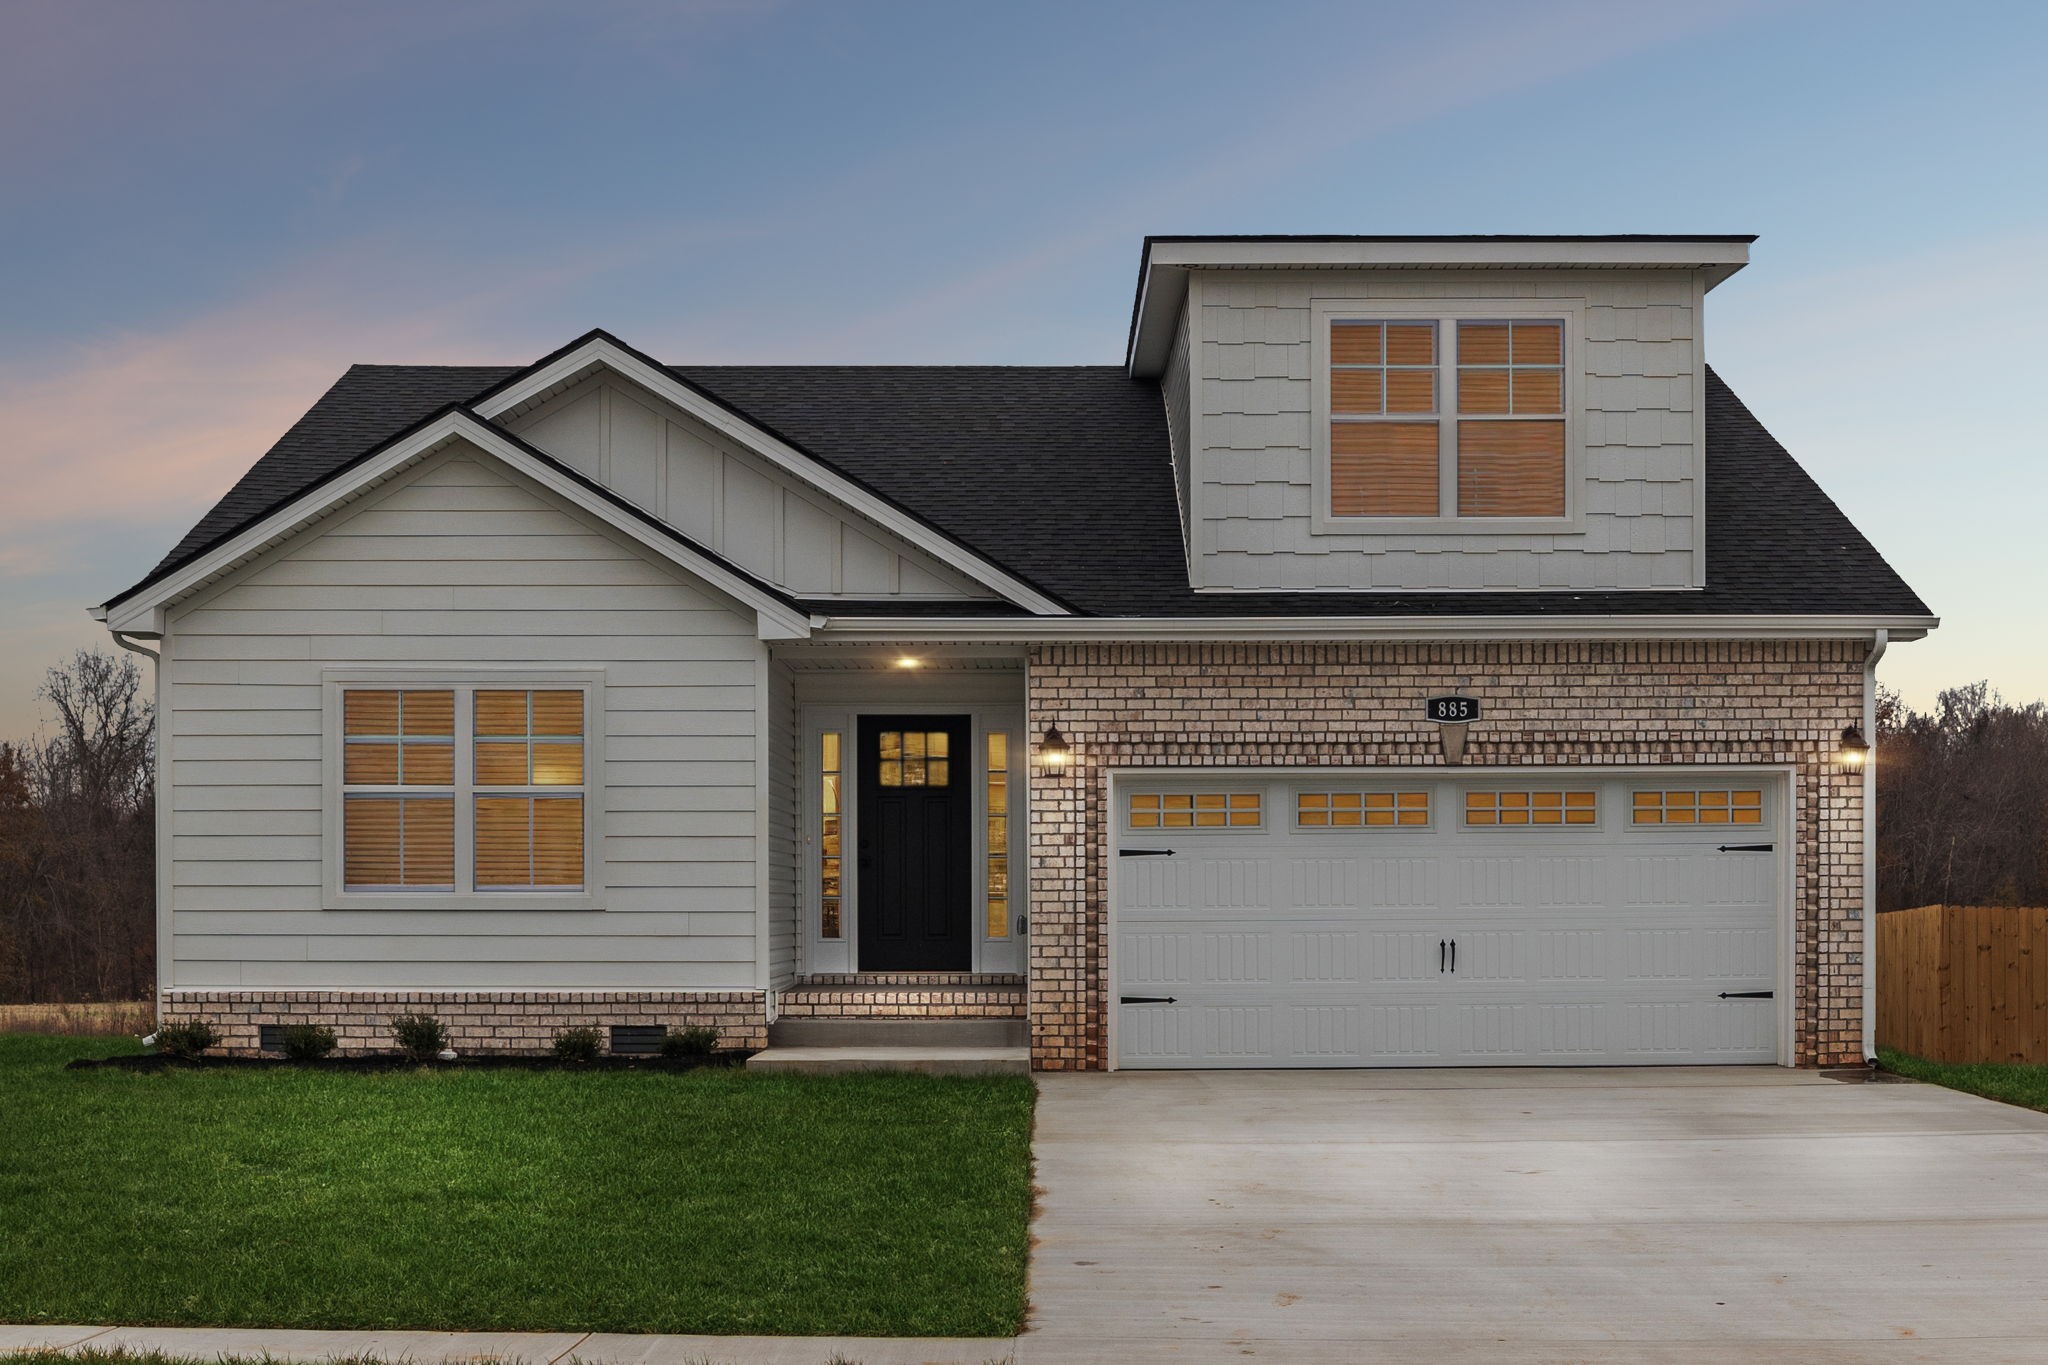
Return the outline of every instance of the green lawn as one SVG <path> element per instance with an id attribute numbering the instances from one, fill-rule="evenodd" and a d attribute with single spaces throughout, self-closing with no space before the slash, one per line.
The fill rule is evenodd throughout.
<path id="1" fill-rule="evenodd" d="M 0 1034 L 0 1322 L 369 1328 L 886 1335 L 1008 1335 L 1022 1326 L 1034 1089 L 1027 1077 L 783 1076 L 714 1069 L 677 1074 L 443 1070 L 376 1074 L 299 1071 L 63 1072 L 65 1060 L 123 1050 L 114 1040 Z"/>
<path id="2" fill-rule="evenodd" d="M 1880 1061 L 1884 1068 L 1898 1074 L 1997 1100 L 2048 1112 L 2048 1066 L 2016 1064 L 1954 1064 L 1931 1062 L 1888 1049 L 1880 1049 Z"/>

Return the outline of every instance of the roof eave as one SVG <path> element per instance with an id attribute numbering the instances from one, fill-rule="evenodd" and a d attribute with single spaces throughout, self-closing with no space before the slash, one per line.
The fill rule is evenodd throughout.
<path id="1" fill-rule="evenodd" d="M 1126 366 L 1134 378 L 1153 378 L 1163 371 L 1176 315 L 1185 296 L 1187 276 L 1197 269 L 1362 269 L 1481 268 L 1686 269 L 1700 272 L 1709 291 L 1745 265 L 1754 234 L 1704 235 L 1631 235 L 1595 236 L 1149 236 L 1145 239 L 1127 343 Z"/>

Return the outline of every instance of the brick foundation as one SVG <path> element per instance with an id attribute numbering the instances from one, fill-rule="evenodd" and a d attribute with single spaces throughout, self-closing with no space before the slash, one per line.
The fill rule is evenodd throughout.
<path id="1" fill-rule="evenodd" d="M 159 1000 L 161 1020 L 204 1020 L 219 1029 L 230 1055 L 256 1055 L 261 1024 L 326 1024 L 336 1031 L 339 1055 L 393 1051 L 390 1019 L 408 1013 L 430 1014 L 444 1022 L 456 1052 L 538 1053 L 547 1051 L 556 1032 L 570 1027 L 623 1025 L 710 1026 L 718 1028 L 720 1048 L 759 1048 L 767 1046 L 764 997 L 752 992 L 669 992 L 397 991 L 393 992 L 186 990 L 165 991 Z"/>
<path id="2" fill-rule="evenodd" d="M 1487 711 L 1469 730 L 1465 767 L 1675 764 L 1788 765 L 1794 766 L 1794 1056 L 1804 1066 L 1856 1064 L 1862 1060 L 1862 783 L 1834 760 L 1841 729 L 1861 722 L 1864 644 L 1847 641 L 1427 644 L 1156 644 L 1039 646 L 1030 651 L 1027 678 L 1028 729 L 1034 740 L 1055 722 L 1073 744 L 1074 760 L 1064 773 L 1033 770 L 1030 813 L 1032 924 L 1029 978 L 1033 1063 L 1039 1069 L 1096 1069 L 1106 1065 L 1106 858 L 1109 774 L 1119 767 L 1441 766 L 1436 727 L 1419 718 L 1424 697 L 1456 690 L 1481 698 Z"/>

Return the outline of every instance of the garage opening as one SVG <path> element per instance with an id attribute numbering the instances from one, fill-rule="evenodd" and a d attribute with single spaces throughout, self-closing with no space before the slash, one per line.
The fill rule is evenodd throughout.
<path id="1" fill-rule="evenodd" d="M 1782 775 L 1726 769 L 1604 775 L 1524 770 L 1423 777 L 1384 774 L 1120 776 L 1113 789 L 1112 978 L 1116 1058 L 1123 1068 L 1172 1068 L 1775 1063 L 1779 1058 L 1780 855 L 1787 839 Z"/>

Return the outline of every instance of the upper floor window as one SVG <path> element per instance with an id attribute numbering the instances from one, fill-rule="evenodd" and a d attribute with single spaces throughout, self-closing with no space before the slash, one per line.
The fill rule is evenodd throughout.
<path id="1" fill-rule="evenodd" d="M 1321 468 L 1327 520 L 1467 520 L 1479 525 L 1517 520 L 1556 521 L 1568 515 L 1569 390 L 1567 375 L 1568 319 L 1562 316 L 1402 316 L 1338 311 L 1320 307 L 1319 386 L 1326 444 Z"/>

